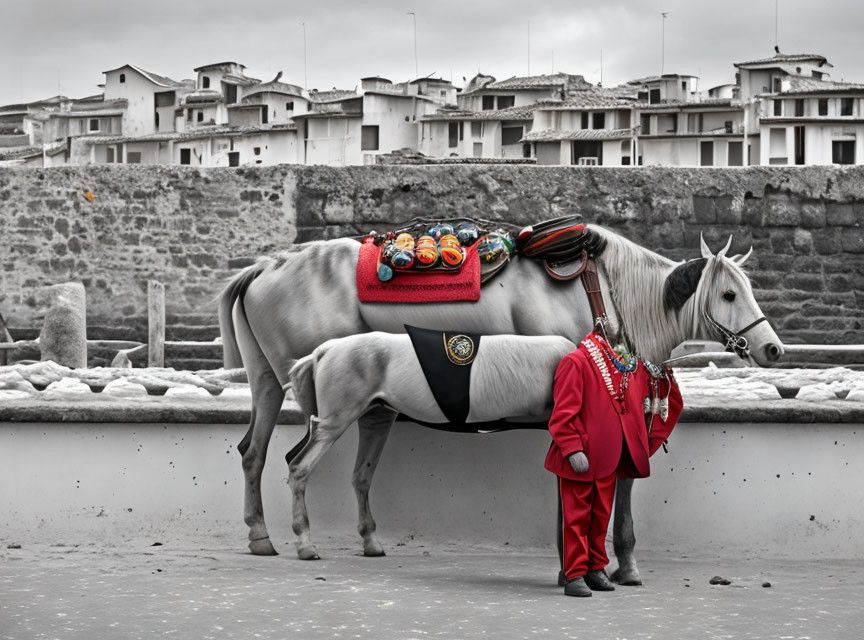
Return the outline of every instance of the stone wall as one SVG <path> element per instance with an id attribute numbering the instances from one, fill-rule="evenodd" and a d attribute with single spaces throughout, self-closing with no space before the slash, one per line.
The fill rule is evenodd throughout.
<path id="1" fill-rule="evenodd" d="M 87 286 L 89 337 L 143 339 L 146 335 L 146 280 L 153 278 L 166 283 L 169 338 L 210 339 L 216 336 L 215 298 L 227 278 L 257 257 L 302 241 L 358 234 L 417 216 L 474 216 L 523 224 L 575 212 L 587 221 L 604 224 L 643 245 L 675 259 L 698 257 L 700 232 L 716 251 L 734 233 L 733 252 L 745 252 L 752 243 L 755 255 L 748 263 L 762 307 L 786 342 L 864 343 L 861 314 L 864 307 L 864 167 L 836 167 L 719 169 L 599 168 L 510 166 L 360 167 L 345 168 L 284 166 L 235 169 L 199 169 L 151 166 L 107 166 L 70 168 L 0 170 L 0 309 L 16 338 L 38 334 L 35 290 L 42 285 L 77 279 Z"/>

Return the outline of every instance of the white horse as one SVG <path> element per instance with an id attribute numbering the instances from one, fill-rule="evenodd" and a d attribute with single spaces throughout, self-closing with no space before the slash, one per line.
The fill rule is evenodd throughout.
<path id="1" fill-rule="evenodd" d="M 484 287 L 479 301 L 433 304 L 359 303 L 354 275 L 361 243 L 348 239 L 309 243 L 277 257 L 264 259 L 240 273 L 222 293 L 218 311 L 227 367 L 246 366 L 253 398 L 250 428 L 239 445 L 245 476 L 245 515 L 252 553 L 263 555 L 275 554 L 264 520 L 260 481 L 268 446 L 294 363 L 327 340 L 376 330 L 402 334 L 405 324 L 429 328 L 451 328 L 483 334 L 558 335 L 577 343 L 592 327 L 593 321 L 582 285 L 575 281 L 561 282 L 550 279 L 539 263 L 519 257 Z M 725 257 L 729 244 L 715 256 L 702 241 L 702 259 L 683 263 L 673 262 L 601 227 L 587 225 L 604 249 L 596 255 L 602 291 L 612 321 L 642 356 L 657 363 L 670 357 L 671 350 L 686 339 L 716 339 L 720 334 L 717 324 L 705 320 L 709 311 L 718 324 L 736 330 L 763 316 L 741 267 L 747 256 Z M 377 407 L 359 418 L 360 439 L 353 481 L 360 502 L 366 502 L 372 475 L 395 418 L 394 412 Z M 632 480 L 618 483 L 613 538 L 619 568 L 612 578 L 623 584 L 641 584 L 633 552 L 635 541 L 630 505 Z M 767 321 L 748 328 L 753 359 L 762 366 L 776 361 L 782 353 L 781 342 Z M 289 462 L 303 445 L 302 441 L 285 457 Z"/>
<path id="2" fill-rule="evenodd" d="M 297 362 L 289 374 L 296 398 L 306 417 L 309 429 L 307 442 L 289 464 L 289 479 L 293 494 L 293 529 L 297 537 L 297 554 L 302 559 L 318 559 L 318 550 L 311 540 L 305 498 L 307 478 L 324 454 L 348 427 L 373 408 L 380 407 L 430 425 L 448 425 L 448 420 L 437 403 L 413 350 L 411 338 L 404 334 L 373 332 L 328 341 Z M 561 359 L 577 347 L 573 342 L 559 336 L 534 336 L 494 335 L 482 337 L 470 374 L 470 408 L 465 424 L 491 422 L 504 419 L 533 423 L 548 421 L 551 411 L 554 372 Z M 366 491 L 357 493 L 359 516 L 358 530 L 363 539 L 364 554 L 368 556 L 385 555 L 375 536 L 376 527 Z M 362 470 L 370 483 L 375 468 Z"/>

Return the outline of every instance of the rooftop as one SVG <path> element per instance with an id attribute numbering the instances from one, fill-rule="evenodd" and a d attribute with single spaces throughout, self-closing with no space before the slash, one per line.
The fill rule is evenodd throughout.
<path id="1" fill-rule="evenodd" d="M 813 62 L 820 66 L 833 67 L 824 56 L 817 54 L 802 53 L 798 54 L 786 54 L 778 52 L 773 57 L 742 62 L 734 63 L 734 67 L 739 67 L 767 65 L 778 65 L 802 62 Z"/>
<path id="2" fill-rule="evenodd" d="M 181 83 L 165 76 L 153 73 L 131 64 L 127 64 L 117 68 L 102 72 L 105 74 L 111 73 L 122 69 L 129 68 L 139 73 L 151 82 L 160 86 L 169 87 L 173 87 L 181 85 Z"/>
<path id="3" fill-rule="evenodd" d="M 556 102 L 539 102 L 529 105 L 519 106 L 496 110 L 474 111 L 448 107 L 438 109 L 436 113 L 426 115 L 420 118 L 423 121 L 481 120 L 531 120 L 536 109 L 549 105 L 560 104 Z"/>
<path id="4" fill-rule="evenodd" d="M 648 84 L 661 81 L 662 80 L 671 80 L 683 78 L 697 78 L 698 76 L 687 74 L 665 74 L 661 75 L 657 75 L 634 79 L 626 82 L 625 85 L 639 85 Z"/>
<path id="5" fill-rule="evenodd" d="M 626 129 L 581 129 L 575 130 L 547 129 L 532 131 L 525 135 L 521 141 L 522 143 L 535 142 L 547 142 L 567 140 L 607 140 L 626 139 L 632 137 L 634 132 L 630 127 Z"/>
<path id="6" fill-rule="evenodd" d="M 310 101 L 317 103 L 334 102 L 359 97 L 355 90 L 342 90 L 333 88 L 335 89 L 324 91 L 319 91 L 315 89 L 309 92 Z"/>
<path id="7" fill-rule="evenodd" d="M 296 85 L 275 81 L 270 81 L 265 83 L 259 83 L 253 86 L 244 92 L 243 100 L 245 101 L 247 97 L 260 93 L 269 92 L 302 97 L 302 88 Z"/>
<path id="8" fill-rule="evenodd" d="M 186 132 L 171 132 L 157 133 L 141 136 L 106 136 L 102 135 L 77 137 L 76 140 L 89 144 L 112 144 L 134 142 L 178 141 L 205 138 L 213 136 L 241 136 L 280 131 L 289 131 L 296 130 L 296 125 L 289 123 L 254 126 L 232 126 L 224 125 L 200 126 Z"/>
<path id="9" fill-rule="evenodd" d="M 478 91 L 495 90 L 534 90 L 558 88 L 578 89 L 592 87 L 590 83 L 586 82 L 583 76 L 563 73 L 558 74 L 514 77 L 498 81 L 492 81 L 479 87 L 466 92 L 467 95 Z"/>
<path id="10" fill-rule="evenodd" d="M 193 69 L 194 72 L 198 72 L 207 70 L 224 68 L 231 66 L 238 66 L 242 69 L 246 69 L 245 65 L 236 62 L 230 61 L 226 61 L 222 62 L 213 63 L 201 66 Z"/>
<path id="11" fill-rule="evenodd" d="M 789 88 L 782 90 L 781 94 L 810 94 L 833 93 L 859 93 L 864 91 L 864 84 L 858 83 L 835 82 L 797 76 L 788 78 Z"/>

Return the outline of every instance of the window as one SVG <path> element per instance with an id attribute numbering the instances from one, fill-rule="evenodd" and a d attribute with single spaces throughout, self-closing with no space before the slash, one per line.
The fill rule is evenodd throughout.
<path id="1" fill-rule="evenodd" d="M 180 148 L 180 165 L 191 165 L 191 149 L 187 148 Z"/>
<path id="2" fill-rule="evenodd" d="M 204 118 L 204 115 L 203 110 L 201 110 L 197 112 L 197 122 L 203 122 Z"/>
<path id="3" fill-rule="evenodd" d="M 650 89 L 649 94 L 649 103 L 653 104 L 660 103 L 661 99 L 660 88 Z"/>
<path id="4" fill-rule="evenodd" d="M 513 107 L 515 103 L 515 96 L 497 96 L 497 108 L 502 109 L 506 108 Z"/>
<path id="5" fill-rule="evenodd" d="M 225 85 L 225 98 L 227 104 L 233 104 L 238 102 L 237 85 Z"/>
<path id="6" fill-rule="evenodd" d="M 714 145 L 713 141 L 702 141 L 700 144 L 700 166 L 713 166 L 713 159 Z"/>
<path id="7" fill-rule="evenodd" d="M 239 151 L 230 151 L 228 154 L 229 167 L 240 167 L 240 155 Z"/>
<path id="8" fill-rule="evenodd" d="M 642 114 L 640 120 L 640 127 L 642 135 L 649 135 L 651 132 L 650 121 L 651 123 L 651 116 L 647 114 Z"/>
<path id="9" fill-rule="evenodd" d="M 804 99 L 797 99 L 794 101 L 795 107 L 795 117 L 804 117 Z"/>
<path id="10" fill-rule="evenodd" d="M 517 144 L 519 143 L 523 136 L 523 126 L 502 126 L 502 146 Z"/>
<path id="11" fill-rule="evenodd" d="M 119 81 L 120 83 L 124 83 L 126 82 L 126 78 L 125 73 L 121 73 L 119 76 Z"/>
<path id="12" fill-rule="evenodd" d="M 494 110 L 494 100 L 495 100 L 494 96 L 482 96 L 482 110 Z"/>
<path id="13" fill-rule="evenodd" d="M 838 141 L 836 140 L 832 142 L 832 162 L 835 164 L 841 164 L 848 165 L 855 164 L 855 141 Z"/>
<path id="14" fill-rule="evenodd" d="M 638 91 L 637 94 L 637 100 L 641 102 L 647 102 L 649 98 L 649 94 L 648 91 Z"/>
<path id="15" fill-rule="evenodd" d="M 206 89 L 210 88 L 210 78 L 207 76 L 203 76 L 202 79 L 202 88 Z"/>
<path id="16" fill-rule="evenodd" d="M 522 157 L 525 158 L 531 158 L 531 144 L 523 144 L 522 151 Z"/>
<path id="17" fill-rule="evenodd" d="M 366 125 L 361 127 L 361 150 L 370 151 L 377 151 L 379 148 L 379 127 L 376 125 Z"/>
<path id="18" fill-rule="evenodd" d="M 818 101 L 818 116 L 828 116 L 828 100 L 824 98 L 820 98 Z"/>
<path id="19" fill-rule="evenodd" d="M 588 129 L 589 127 L 589 113 L 587 112 L 582 112 L 581 115 L 581 129 Z"/>
<path id="20" fill-rule="evenodd" d="M 724 128 L 725 132 L 729 134 L 733 133 L 733 121 L 724 121 Z"/>
<path id="21" fill-rule="evenodd" d="M 482 157 L 483 145 L 483 144 L 479 142 L 475 142 L 474 144 L 473 142 L 473 157 Z"/>
<path id="22" fill-rule="evenodd" d="M 743 166 L 743 143 L 740 141 L 730 141 L 728 145 L 728 166 Z"/>
<path id="23" fill-rule="evenodd" d="M 686 91 L 687 87 L 687 85 L 686 81 L 682 81 L 681 84 L 681 89 L 682 91 Z"/>
<path id="24" fill-rule="evenodd" d="M 794 142 L 795 164 L 798 165 L 805 165 L 805 126 L 796 126 L 794 129 Z"/>
<path id="25" fill-rule="evenodd" d="M 262 124 L 266 124 L 268 123 L 268 119 L 269 111 L 265 106 L 261 111 L 261 118 Z"/>
<path id="26" fill-rule="evenodd" d="M 477 138 L 482 137 L 483 129 L 483 122 L 471 122 L 471 133 L 472 137 Z"/>
<path id="27" fill-rule="evenodd" d="M 788 164 L 788 160 L 786 148 L 786 132 L 785 128 L 771 128 L 769 135 L 769 164 L 774 165 L 784 165 Z"/>
<path id="28" fill-rule="evenodd" d="M 572 142 L 571 151 L 571 164 L 578 165 L 598 165 L 602 166 L 602 142 L 598 141 L 578 140 Z"/>
<path id="29" fill-rule="evenodd" d="M 141 152 L 135 151 L 128 151 L 126 155 L 126 163 L 131 164 L 141 164 Z"/>
<path id="30" fill-rule="evenodd" d="M 286 102 L 286 110 L 289 111 L 293 111 L 294 109 L 294 102 L 292 101 L 288 101 L 290 102 Z"/>
<path id="31" fill-rule="evenodd" d="M 114 147 L 110 146 L 106 148 L 106 162 L 109 163 L 114 163 L 115 161 L 115 152 Z"/>
<path id="32" fill-rule="evenodd" d="M 666 132 L 674 133 L 677 132 L 678 120 L 678 114 L 670 114 L 669 119 L 669 127 Z"/>
<path id="33" fill-rule="evenodd" d="M 839 114 L 842 116 L 853 116 L 853 98 L 841 98 L 840 109 L 841 113 Z"/>
<path id="34" fill-rule="evenodd" d="M 773 116 L 782 116 L 782 101 L 776 98 L 773 102 Z"/>
<path id="35" fill-rule="evenodd" d="M 459 122 L 450 122 L 448 126 L 448 148 L 454 148 L 458 146 L 459 134 Z"/>
<path id="36" fill-rule="evenodd" d="M 261 148 L 259 147 L 254 147 L 253 150 L 254 155 L 259 156 L 261 153 Z"/>
<path id="37" fill-rule="evenodd" d="M 89 131 L 94 132 L 94 131 L 98 131 L 100 130 L 99 121 L 98 119 L 90 119 L 89 122 Z"/>
<path id="38" fill-rule="evenodd" d="M 780 77 L 776 77 L 774 78 L 773 79 L 772 88 L 774 93 L 778 93 L 781 92 L 782 86 L 782 81 Z"/>
<path id="39" fill-rule="evenodd" d="M 600 112 L 598 113 L 592 113 L 592 129 L 605 129 L 605 112 Z"/>
<path id="40" fill-rule="evenodd" d="M 621 142 L 621 166 L 629 166 L 631 163 L 631 143 L 628 139 Z"/>
<path id="41" fill-rule="evenodd" d="M 187 122 L 191 122 L 193 118 L 193 110 L 191 109 L 187 109 L 186 112 L 186 120 Z"/>

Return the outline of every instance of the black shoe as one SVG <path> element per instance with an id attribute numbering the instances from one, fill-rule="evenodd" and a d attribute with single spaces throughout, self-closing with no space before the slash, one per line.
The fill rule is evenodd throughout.
<path id="1" fill-rule="evenodd" d="M 558 576 L 557 583 L 559 587 L 563 587 L 566 586 L 567 582 L 566 576 L 563 570 L 559 570 Z"/>
<path id="2" fill-rule="evenodd" d="M 589 571 L 584 577 L 585 584 L 593 591 L 614 591 L 615 588 L 606 575 L 604 569 Z"/>
<path id="3" fill-rule="evenodd" d="M 580 577 L 567 581 L 564 592 L 565 596 L 580 597 L 591 597 L 592 593 L 591 589 L 586 584 L 584 577 Z"/>

